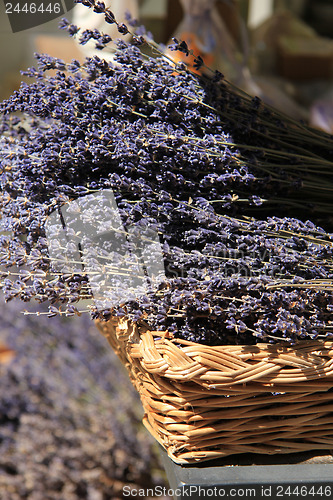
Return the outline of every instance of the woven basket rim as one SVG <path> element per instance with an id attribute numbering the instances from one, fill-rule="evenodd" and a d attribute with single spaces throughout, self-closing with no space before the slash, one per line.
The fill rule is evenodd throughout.
<path id="1" fill-rule="evenodd" d="M 138 359 L 145 370 L 149 373 L 159 374 L 166 378 L 186 382 L 192 381 L 201 384 L 213 384 L 215 388 L 225 386 L 248 384 L 252 382 L 264 384 L 292 384 L 333 378 L 333 341 L 315 340 L 301 340 L 293 345 L 261 343 L 253 345 L 226 345 L 212 346 L 172 337 L 166 332 L 152 331 L 144 324 L 138 326 L 128 320 L 113 320 L 118 343 L 131 360 Z M 102 328 L 104 322 L 99 322 Z"/>
<path id="2" fill-rule="evenodd" d="M 122 330 L 134 329 L 136 332 L 149 331 L 154 338 L 159 338 L 166 339 L 174 343 L 185 345 L 192 345 L 204 347 L 211 349 L 231 348 L 235 347 L 244 348 L 258 348 L 262 347 L 264 348 L 281 349 L 279 348 L 293 349 L 306 344 L 313 345 L 318 347 L 324 345 L 329 346 L 333 346 L 333 340 L 315 339 L 300 339 L 293 343 L 289 343 L 281 338 L 281 342 L 270 343 L 268 342 L 259 342 L 255 344 L 220 344 L 212 346 L 211 345 L 192 341 L 176 337 L 168 331 L 160 331 L 151 329 L 145 321 L 142 321 L 135 323 L 128 319 L 118 318 L 113 317 L 107 320 L 100 320 L 98 319 L 94 320 L 96 325 L 105 325 L 112 324 Z M 139 334 L 136 338 L 137 343 L 139 340 Z M 135 342 L 132 337 L 131 342 Z"/>

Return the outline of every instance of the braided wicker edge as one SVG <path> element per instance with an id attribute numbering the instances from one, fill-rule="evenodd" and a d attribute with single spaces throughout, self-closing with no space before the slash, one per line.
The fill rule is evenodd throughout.
<path id="1" fill-rule="evenodd" d="M 168 338 L 167 333 L 150 331 L 145 325 L 138 327 L 128 321 L 113 320 L 95 323 L 127 369 L 132 382 L 139 392 L 145 413 L 143 423 L 154 437 L 167 451 L 171 459 L 177 463 L 187 464 L 240 453 L 260 453 L 265 454 L 288 453 L 333 448 L 333 384 L 333 342 L 303 341 L 294 346 L 263 344 L 252 346 L 223 346 L 211 347 L 183 340 Z"/>

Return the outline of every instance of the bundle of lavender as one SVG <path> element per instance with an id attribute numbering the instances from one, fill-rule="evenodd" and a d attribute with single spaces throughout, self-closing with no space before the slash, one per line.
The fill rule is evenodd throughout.
<path id="1" fill-rule="evenodd" d="M 152 41 L 147 39 L 137 30 L 130 45 L 118 40 L 114 63 L 93 56 L 82 64 L 74 60 L 68 64 L 46 55 L 37 55 L 38 67 L 27 72 L 35 81 L 24 85 L 1 105 L 2 120 L 0 198 L 3 234 L 0 241 L 0 262 L 3 267 L 1 285 L 7 300 L 17 296 L 25 301 L 51 302 L 49 314 L 79 314 L 84 310 L 90 311 L 93 318 L 125 317 L 179 337 L 211 345 L 285 341 L 292 343 L 303 338 L 329 337 L 333 332 L 332 316 L 333 235 L 308 220 L 311 214 L 330 214 L 333 188 L 333 142 L 330 136 L 295 122 L 234 89 L 217 71 L 210 77 L 193 74 L 186 67 L 167 60 Z M 111 42 L 110 37 L 93 30 L 81 31 L 64 20 L 61 26 L 83 43 L 92 38 L 101 49 Z M 83 0 L 84 4 L 105 16 L 107 22 L 117 24 L 120 33 L 128 33 L 128 27 L 119 23 L 102 2 Z M 254 209 L 263 211 L 266 220 L 250 218 Z M 186 43 L 175 41 L 174 49 L 187 51 Z M 142 49 L 147 46 L 155 51 L 154 57 L 147 56 Z M 197 68 L 204 62 L 197 57 Z"/>

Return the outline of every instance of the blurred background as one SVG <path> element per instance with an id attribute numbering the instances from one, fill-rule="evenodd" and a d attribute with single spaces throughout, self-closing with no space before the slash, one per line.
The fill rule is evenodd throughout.
<path id="1" fill-rule="evenodd" d="M 13 302 L 6 305 L 0 302 L 0 500 L 65 500 L 104 500 L 122 498 L 123 485 L 146 488 L 166 484 L 164 472 L 160 464 L 158 448 L 141 424 L 142 411 L 140 403 L 124 369 L 94 327 L 89 317 L 70 319 L 48 318 L 41 307 L 37 314 L 22 314 L 25 304 Z M 186 40 L 195 53 L 201 55 L 209 66 L 222 72 L 225 77 L 252 95 L 258 95 L 266 102 L 298 120 L 302 120 L 316 127 L 333 134 L 333 0 L 108 0 L 110 7 L 122 18 L 126 9 L 150 31 L 157 42 L 167 45 L 173 36 Z M 59 18 L 35 27 L 13 33 L 4 2 L 0 4 L 0 100 L 6 99 L 19 86 L 22 78 L 19 72 L 34 64 L 33 52 L 47 53 L 68 61 L 74 58 L 81 60 L 95 52 L 89 45 L 82 47 L 58 29 Z M 113 28 L 103 24 L 103 18 L 79 6 L 66 12 L 66 17 L 81 26 L 96 26 L 108 31 Z"/>

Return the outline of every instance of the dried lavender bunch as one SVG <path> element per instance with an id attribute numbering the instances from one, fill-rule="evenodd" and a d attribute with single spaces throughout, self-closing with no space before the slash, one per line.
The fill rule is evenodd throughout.
<path id="1" fill-rule="evenodd" d="M 76 314 L 79 300 L 95 298 L 91 283 L 99 272 L 99 283 L 105 291 L 121 288 L 126 292 L 126 282 L 118 276 L 126 272 L 126 263 L 117 269 L 111 258 L 110 242 L 106 239 L 99 245 L 86 235 L 86 241 L 96 266 L 94 273 L 70 268 L 64 273 L 52 262 L 45 230 L 48 216 L 68 203 L 72 206 L 71 224 L 72 234 L 80 218 L 80 205 L 73 211 L 73 200 L 87 198 L 93 193 L 112 189 L 123 226 L 143 233 L 148 226 L 158 234 L 162 246 L 165 278 L 159 286 L 107 307 L 90 307 L 94 317 L 126 316 L 135 321 L 145 321 L 156 330 L 168 330 L 176 336 L 207 343 L 249 343 L 330 336 L 332 329 L 330 315 L 332 304 L 332 236 L 313 224 L 296 219 L 271 217 L 265 221 L 235 219 L 235 213 L 250 214 L 251 207 L 266 206 L 266 213 L 279 215 L 277 202 L 281 204 L 280 213 L 302 208 L 306 220 L 314 205 L 321 211 L 329 210 L 332 187 L 332 139 L 326 135 L 290 121 L 263 106 L 258 100 L 242 97 L 226 83 L 198 76 L 161 58 L 147 58 L 137 46 L 145 42 L 141 35 L 134 35 L 134 46 L 119 42 L 114 65 L 94 56 L 81 65 L 77 60 L 69 64 L 45 55 L 38 55 L 38 68 L 27 72 L 37 81 L 24 86 L 1 106 L 3 121 L 0 203 L 3 227 L 11 235 L 3 235 L 0 242 L 1 264 L 20 267 L 3 272 L 2 287 L 8 300 L 16 296 L 28 302 L 33 298 L 61 305 L 60 312 Z M 89 30 L 80 35 L 82 43 L 93 37 L 100 48 L 111 41 L 104 35 Z M 87 2 L 112 22 L 117 22 L 103 2 Z M 97 208 L 85 222 L 96 228 Z M 64 21 L 63 26 L 72 34 L 78 35 L 77 28 Z M 59 244 L 59 249 L 68 256 L 70 251 Z M 121 24 L 118 31 L 125 34 L 128 28 Z M 56 75 L 48 76 L 48 69 L 56 69 Z M 50 315 L 60 311 L 51 305 Z M 177 49 L 188 50 L 178 42 Z M 103 257 L 105 266 L 98 262 Z"/>
<path id="2" fill-rule="evenodd" d="M 42 120 L 47 129 L 37 122 L 31 125 L 35 130 L 29 135 L 27 145 L 21 135 L 28 125 L 24 122 L 23 131 L 16 119 L 3 123 L 3 130 L 7 128 L 12 140 L 20 129 L 18 150 L 11 142 L 2 154 L 9 154 L 10 165 L 15 154 L 27 177 L 38 169 L 44 186 L 44 197 L 60 184 L 63 192 L 68 184 L 70 194 L 74 183 L 82 180 L 79 170 L 86 170 L 87 163 L 93 162 L 95 175 L 89 174 L 83 185 L 95 180 L 94 187 L 101 188 L 110 185 L 110 165 L 118 175 L 131 174 L 130 181 L 136 181 L 142 176 L 160 188 L 166 184 L 186 194 L 197 193 L 216 203 L 216 209 L 233 208 L 264 205 L 266 209 L 273 203 L 273 214 L 290 212 L 296 208 L 307 216 L 311 210 L 331 212 L 333 143 L 331 137 L 289 120 L 263 106 L 258 98 L 249 99 L 234 92 L 227 82 L 218 83 L 208 79 L 202 79 L 162 58 L 146 59 L 139 48 L 119 42 L 116 60 L 122 66 L 114 66 L 99 58 L 88 59 L 82 66 L 77 60 L 69 64 L 44 55 L 38 55 L 38 70 L 32 69 L 28 74 L 38 80 L 35 84 L 26 85 L 7 102 L 3 103 L 1 110 L 5 115 L 19 111 Z M 102 46 L 108 38 L 95 31 L 86 30 L 80 37 L 82 44 L 91 36 Z M 77 28 L 65 22 L 64 26 L 72 35 L 77 33 Z M 27 157 L 36 161 L 33 172 L 26 163 Z M 55 76 L 46 76 L 49 69 L 59 70 Z M 142 36 L 135 38 L 136 43 L 142 43 Z M 99 1 L 97 10 L 103 12 L 102 5 Z M 105 14 L 108 19 L 109 10 L 105 8 Z M 119 31 L 126 30 L 122 24 Z"/>

